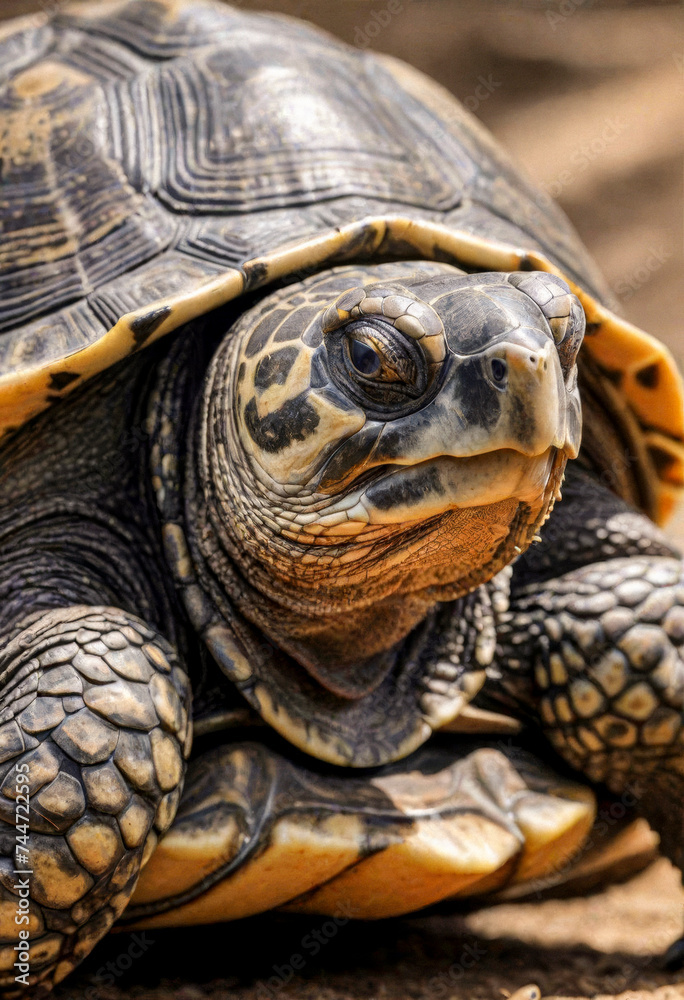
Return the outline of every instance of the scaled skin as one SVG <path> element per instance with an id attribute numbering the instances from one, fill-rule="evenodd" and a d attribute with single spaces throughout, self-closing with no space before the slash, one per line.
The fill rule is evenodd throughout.
<path id="1" fill-rule="evenodd" d="M 205 386 L 197 441 L 200 501 L 197 556 L 212 562 L 211 526 L 221 525 L 221 541 L 249 581 L 249 596 L 236 595 L 238 609 L 336 694 L 357 698 L 371 689 L 353 681 L 355 668 L 395 647 L 439 600 L 454 599 L 495 575 L 534 534 L 532 528 L 543 520 L 565 457 L 577 455 L 579 412 L 574 362 L 584 328 L 581 309 L 558 279 L 537 275 L 539 298 L 559 301 L 564 323 L 557 342 L 539 304 L 496 274 L 469 278 L 444 265 L 413 264 L 369 266 L 361 276 L 351 268 L 295 285 L 259 306 L 257 320 L 248 312 L 214 357 Z M 364 683 L 377 685 L 392 663 L 382 655 L 370 681 L 366 666 Z M 354 344 L 363 365 L 378 367 L 371 377 L 359 372 L 349 354 Z"/>

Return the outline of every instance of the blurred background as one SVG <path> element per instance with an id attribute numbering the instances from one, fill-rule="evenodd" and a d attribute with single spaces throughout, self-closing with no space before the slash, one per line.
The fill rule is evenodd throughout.
<path id="1" fill-rule="evenodd" d="M 559 201 L 602 269 L 623 315 L 666 342 L 682 364 L 684 357 L 683 166 L 684 130 L 684 22 L 681 4 L 569 0 L 500 3 L 453 0 L 239 0 L 243 9 L 272 10 L 306 18 L 354 45 L 394 54 L 433 76 L 460 98 L 490 129 L 533 180 Z M 272 918 L 204 930 L 154 933 L 149 955 L 127 972 L 128 936 L 111 937 L 58 996 L 70 1000 L 199 1000 L 206 997 L 240 1000 L 273 996 L 318 1000 L 436 998 L 499 1000 L 528 981 L 538 981 L 545 995 L 657 997 L 662 1000 L 684 997 L 680 974 L 661 972 L 656 955 L 682 932 L 682 896 L 674 871 L 663 861 L 628 886 L 615 888 L 591 899 L 496 908 L 468 918 L 426 918 L 347 928 L 294 980 L 276 982 L 273 962 L 285 962 L 312 925 Z M 0 0 L 0 19 L 24 14 L 39 17 L 60 9 L 62 0 Z M 669 529 L 684 546 L 684 514 Z M 103 961 L 112 960 L 115 972 L 102 980 Z M 475 953 L 487 959 L 473 971 L 468 963 Z M 250 964 L 254 949 L 263 953 L 261 965 Z M 226 977 L 226 953 L 236 975 Z"/>

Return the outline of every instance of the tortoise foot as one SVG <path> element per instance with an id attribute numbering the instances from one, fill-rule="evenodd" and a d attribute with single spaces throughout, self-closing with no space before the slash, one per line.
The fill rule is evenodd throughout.
<path id="1" fill-rule="evenodd" d="M 169 646 L 136 618 L 110 608 L 76 607 L 33 616 L 0 652 L 0 668 L 6 683 L 0 703 L 0 997 L 43 996 L 91 951 L 126 906 L 142 867 L 174 817 L 182 786 L 184 750 L 188 750 L 188 683 Z"/>

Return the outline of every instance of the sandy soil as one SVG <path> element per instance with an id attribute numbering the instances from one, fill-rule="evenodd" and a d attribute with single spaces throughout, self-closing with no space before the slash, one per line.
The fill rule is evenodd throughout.
<path id="1" fill-rule="evenodd" d="M 387 0 L 246 0 L 241 7 L 278 9 L 310 18 L 352 42 L 394 53 L 436 76 L 469 104 L 540 184 L 557 197 L 599 262 L 626 316 L 665 340 L 680 358 L 684 358 L 681 177 L 684 44 L 681 11 L 676 5 L 554 0 L 535 10 L 528 4 L 488 4 L 450 0 L 405 0 L 387 21 Z M 661 969 L 661 952 L 682 933 L 683 894 L 676 873 L 662 860 L 629 884 L 586 899 L 498 907 L 464 916 L 410 918 L 372 925 L 355 923 L 336 928 L 323 918 L 266 917 L 234 925 L 150 933 L 136 941 L 129 935 L 111 935 L 58 994 L 59 1000 L 262 1000 L 273 997 L 301 1000 L 471 1000 L 501 1000 L 525 984 L 536 983 L 544 996 L 646 1000 L 684 998 L 684 975 Z M 0 0 L 0 17 L 59 6 L 59 1 Z M 325 941 L 316 956 L 305 945 L 315 930 Z M 684 545 L 684 516 L 669 528 Z M 303 969 L 289 977 L 292 955 L 302 955 Z M 376 12 L 386 24 L 379 31 L 366 30 Z M 475 96 L 483 79 L 491 84 L 484 98 Z"/>
<path id="2" fill-rule="evenodd" d="M 682 932 L 682 893 L 676 873 L 663 859 L 629 883 L 584 899 L 498 906 L 463 916 L 427 916 L 375 923 L 351 922 L 340 927 L 323 917 L 290 918 L 273 916 L 207 928 L 146 932 L 141 941 L 148 947 L 144 955 L 131 963 L 130 954 L 139 953 L 140 943 L 130 935 L 111 935 L 57 995 L 56 1000 L 354 1000 L 502 1000 L 524 985 L 537 984 L 545 998 L 610 996 L 640 1000 L 671 1000 L 684 997 L 684 974 L 662 971 L 662 953 Z M 314 956 L 316 931 L 322 943 Z"/>

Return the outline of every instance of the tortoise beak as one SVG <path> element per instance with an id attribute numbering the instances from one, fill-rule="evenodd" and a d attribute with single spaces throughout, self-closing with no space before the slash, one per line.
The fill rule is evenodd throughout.
<path id="1" fill-rule="evenodd" d="M 512 498 L 522 502 L 532 503 L 542 496 L 554 465 L 554 451 L 550 447 L 542 455 L 529 458 L 509 449 L 500 450 L 493 453 L 463 458 L 441 456 L 418 465 L 387 468 L 386 474 L 366 488 L 361 500 L 371 524 L 403 523 L 435 516 L 448 510 L 479 507 Z"/>

